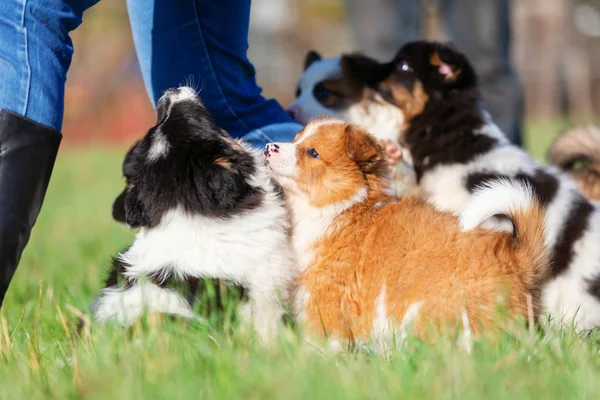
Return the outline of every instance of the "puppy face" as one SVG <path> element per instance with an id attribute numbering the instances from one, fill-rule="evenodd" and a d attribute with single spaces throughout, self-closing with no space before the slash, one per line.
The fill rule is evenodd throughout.
<path id="1" fill-rule="evenodd" d="M 250 183 L 255 172 L 255 160 L 250 153 L 218 128 L 193 89 L 184 87 L 176 89 L 168 89 L 158 103 L 157 110 L 158 122 L 143 139 L 129 150 L 123 164 L 123 173 L 127 182 L 125 190 L 118 196 L 113 205 L 113 217 L 133 227 L 152 227 L 158 224 L 167 211 L 178 208 L 188 213 L 224 218 L 252 209 L 261 204 L 265 190 Z"/>
<path id="2" fill-rule="evenodd" d="M 346 201 L 368 187 L 370 177 L 383 178 L 387 171 L 381 148 L 373 137 L 358 127 L 342 121 L 325 119 L 311 122 L 296 137 L 293 143 L 272 143 L 267 146 L 265 156 L 274 178 L 288 193 L 304 197 L 314 207 L 321 207 Z"/>
<path id="3" fill-rule="evenodd" d="M 344 55 L 339 57 L 324 59 L 317 53 L 311 50 L 306 56 L 305 65 L 305 70 L 299 81 L 296 92 L 296 99 L 288 109 L 289 113 L 301 123 L 306 124 L 312 119 L 330 116 L 340 118 L 353 123 L 360 123 L 365 121 L 359 121 L 361 112 L 358 108 L 364 108 L 369 101 L 375 101 L 375 92 L 369 90 L 370 84 L 378 82 L 391 72 L 392 65 L 381 64 L 374 60 L 358 54 Z M 361 74 L 357 74 L 357 69 L 361 69 Z"/>

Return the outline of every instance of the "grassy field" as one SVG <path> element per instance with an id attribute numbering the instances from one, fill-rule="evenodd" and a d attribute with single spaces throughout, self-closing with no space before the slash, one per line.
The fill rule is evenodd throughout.
<path id="1" fill-rule="evenodd" d="M 77 398 L 117 399 L 178 398 L 263 399 L 407 398 L 514 399 L 600 399 L 600 346 L 597 340 L 582 340 L 572 334 L 545 336 L 521 329 L 495 337 L 476 338 L 471 355 L 458 347 L 453 335 L 441 335 L 435 345 L 409 340 L 403 349 L 386 358 L 359 351 L 335 356 L 322 354 L 299 344 L 299 339 L 291 331 L 269 350 L 262 349 L 250 338 L 230 329 L 230 319 L 211 316 L 209 324 L 185 324 L 180 321 L 146 320 L 128 330 L 91 326 L 91 332 L 75 330 L 79 316 L 88 313 L 89 304 L 99 289 L 109 257 L 131 241 L 132 233 L 110 220 L 110 204 L 122 186 L 119 167 L 124 151 L 104 150 L 64 151 L 59 158 L 44 207 L 5 302 L 0 319 L 0 399 Z M 551 136 L 535 135 L 529 146 L 538 158 L 542 158 Z"/>

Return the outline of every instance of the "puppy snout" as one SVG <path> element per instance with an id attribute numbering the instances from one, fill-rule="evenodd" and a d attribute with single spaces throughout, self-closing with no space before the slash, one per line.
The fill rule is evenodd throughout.
<path id="1" fill-rule="evenodd" d="M 291 117 L 296 120 L 298 120 L 300 111 L 300 107 L 298 105 L 294 104 L 293 104 L 288 107 L 287 111 L 290 116 Z"/>
<path id="2" fill-rule="evenodd" d="M 273 155 L 279 153 L 279 145 L 275 143 L 270 143 L 265 147 L 265 151 L 262 153 L 264 154 L 266 159 L 272 158 L 270 157 Z"/>

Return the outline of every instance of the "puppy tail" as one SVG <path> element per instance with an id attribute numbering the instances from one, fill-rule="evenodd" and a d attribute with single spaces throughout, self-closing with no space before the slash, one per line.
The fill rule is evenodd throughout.
<path id="1" fill-rule="evenodd" d="M 561 169 L 571 174 L 578 184 L 584 195 L 589 198 L 596 198 L 600 199 L 600 128 L 589 125 L 587 126 L 581 126 L 572 128 L 557 138 L 550 148 L 549 156 L 552 163 Z"/>
<path id="2" fill-rule="evenodd" d="M 506 238 L 516 257 L 515 267 L 521 269 L 520 274 L 525 286 L 533 292 L 549 272 L 550 249 L 545 243 L 545 207 L 536 196 L 531 186 L 525 183 L 510 179 L 498 179 L 487 182 L 474 191 L 459 219 L 460 228 L 465 231 L 480 227 L 487 227 L 493 230 L 498 230 L 496 226 L 485 225 L 491 220 L 501 218 L 510 220 L 512 224 L 512 235 Z"/>

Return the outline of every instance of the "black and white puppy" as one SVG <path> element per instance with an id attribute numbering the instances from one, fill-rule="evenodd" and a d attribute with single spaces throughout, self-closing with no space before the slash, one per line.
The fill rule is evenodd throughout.
<path id="1" fill-rule="evenodd" d="M 111 275 L 93 307 L 94 318 L 101 322 L 116 320 L 127 326 L 139 318 L 144 310 L 178 315 L 188 318 L 195 318 L 190 304 L 179 293 L 165 287 L 165 282 L 204 278 L 219 278 L 246 288 L 250 299 L 243 313 L 263 340 L 271 339 L 284 312 L 284 304 L 288 297 L 291 283 L 296 271 L 288 237 L 289 223 L 285 207 L 269 177 L 262 152 L 231 138 L 218 128 L 193 89 L 182 87 L 168 90 L 157 104 L 158 122 L 127 154 L 122 168 L 128 185 L 115 202 L 112 213 L 116 220 L 123 219 L 129 226 L 141 228 L 132 245 L 115 259 Z M 118 275 L 126 280 L 124 285 L 118 285 Z"/>

